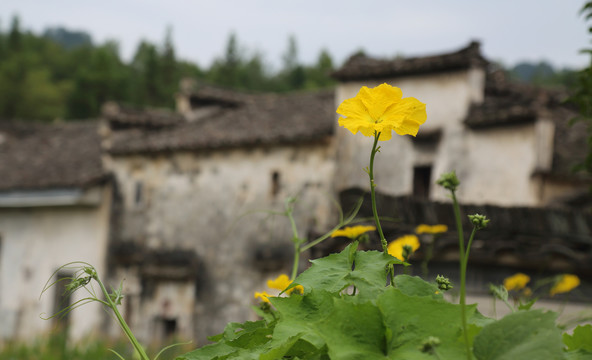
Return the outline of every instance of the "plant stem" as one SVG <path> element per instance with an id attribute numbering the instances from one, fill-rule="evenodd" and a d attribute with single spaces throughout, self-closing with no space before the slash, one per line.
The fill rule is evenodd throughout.
<path id="1" fill-rule="evenodd" d="M 144 349 L 134 336 L 131 330 L 127 324 L 118 310 L 116 304 L 112 301 L 110 296 L 101 280 L 97 276 L 93 279 L 95 279 L 99 285 L 104 295 L 109 306 L 113 311 L 122 329 L 132 344 L 135 349 L 142 360 L 150 360 Z"/>
<path id="2" fill-rule="evenodd" d="M 380 133 L 375 133 L 374 143 L 372 148 L 368 172 L 370 182 L 371 196 L 372 207 L 373 215 L 380 238 L 382 247 L 385 254 L 387 251 L 387 242 L 384 236 L 380 223 L 377 211 L 376 203 L 376 199 L 374 177 L 373 172 L 374 160 L 375 156 L 378 151 L 377 144 Z"/>
<path id="3" fill-rule="evenodd" d="M 294 280 L 298 274 L 298 269 L 300 253 L 300 242 L 296 242 L 294 245 L 294 257 L 292 271 L 290 278 L 290 281 L 294 281 Z"/>
<path id="4" fill-rule="evenodd" d="M 303 242 L 303 240 L 299 238 L 298 233 L 297 227 L 293 215 L 293 204 L 295 199 L 291 198 L 286 201 L 285 208 L 285 213 L 288 218 L 290 222 L 293 235 L 294 251 L 294 257 L 292 270 L 290 278 L 291 281 L 294 281 L 298 273 L 299 258 L 301 251 L 300 247 Z"/>
<path id="5" fill-rule="evenodd" d="M 459 252 L 460 274 L 460 297 L 461 319 L 463 331 L 463 335 L 466 349 L 467 359 L 471 360 L 472 358 L 468 335 L 467 327 L 466 304 L 466 266 L 468 259 L 468 247 L 465 253 L 464 240 L 464 236 L 460 214 L 460 209 L 454 190 L 451 190 L 451 193 L 453 202 L 453 206 L 459 240 Z M 474 228 L 469 241 L 469 247 L 476 230 L 476 228 Z"/>
<path id="6" fill-rule="evenodd" d="M 379 219 L 377 210 L 376 201 L 375 187 L 373 171 L 374 163 L 374 159 L 376 154 L 379 150 L 377 147 L 378 140 L 381 133 L 375 132 L 374 140 L 370 158 L 368 172 L 370 183 L 371 195 L 371 199 L 373 215 L 375 222 L 377 230 L 379 234 L 384 254 L 388 254 L 388 245 L 382 230 Z M 394 285 L 394 266 L 389 266 L 387 271 L 390 277 L 390 282 L 393 287 Z"/>

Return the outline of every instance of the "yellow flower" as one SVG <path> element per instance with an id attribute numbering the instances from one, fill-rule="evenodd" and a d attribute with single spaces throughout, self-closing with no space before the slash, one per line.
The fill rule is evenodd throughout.
<path id="1" fill-rule="evenodd" d="M 419 240 L 416 235 L 405 235 L 400 237 L 393 241 L 389 244 L 387 250 L 389 254 L 395 257 L 400 260 L 405 261 L 403 254 L 405 245 L 411 247 L 411 253 L 415 252 L 420 246 Z"/>
<path id="2" fill-rule="evenodd" d="M 556 294 L 569 292 L 575 288 L 580 285 L 580 279 L 576 275 L 568 274 L 564 274 L 556 284 L 552 287 L 550 291 L 550 295 L 552 296 Z"/>
<path id="3" fill-rule="evenodd" d="M 270 302 L 268 298 L 268 297 L 272 296 L 271 295 L 264 291 L 262 292 L 255 292 L 254 297 L 255 299 L 259 298 L 264 302 L 270 303 L 268 302 Z"/>
<path id="4" fill-rule="evenodd" d="M 292 282 L 286 274 L 281 274 L 274 280 L 268 280 L 266 285 L 270 288 L 275 289 L 282 291 L 284 291 Z M 298 290 L 301 293 L 303 293 L 303 288 L 300 284 L 286 291 L 286 293 L 291 294 L 294 290 Z"/>
<path id="5" fill-rule="evenodd" d="M 347 237 L 351 239 L 355 239 L 361 235 L 369 231 L 373 231 L 377 228 L 373 226 L 367 226 L 357 225 L 359 226 L 347 227 L 334 231 L 331 235 L 331 237 L 341 237 L 339 236 Z"/>
<path id="6" fill-rule="evenodd" d="M 420 224 L 420 225 L 416 227 L 415 232 L 418 234 L 439 234 L 448 231 L 448 227 L 445 225 L 440 224 L 436 225 L 432 225 Z"/>
<path id="7" fill-rule="evenodd" d="M 339 125 L 346 128 L 355 134 L 359 131 L 365 136 L 373 137 L 375 132 L 380 133 L 379 140 L 383 141 L 391 139 L 393 130 L 399 135 L 416 135 L 420 125 L 424 123 L 427 117 L 425 104 L 412 97 L 402 98 L 402 90 L 385 83 L 374 88 L 362 87 L 356 97 L 344 100 L 338 108 L 336 112 L 346 118 L 339 118 Z"/>
<path id="8" fill-rule="evenodd" d="M 504 286 L 508 291 L 517 290 L 523 289 L 530 280 L 530 277 L 527 275 L 522 273 L 518 273 L 516 274 L 511 276 L 504 279 Z"/>

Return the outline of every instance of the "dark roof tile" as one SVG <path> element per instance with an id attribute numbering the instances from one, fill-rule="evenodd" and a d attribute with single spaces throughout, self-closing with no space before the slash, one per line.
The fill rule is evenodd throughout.
<path id="1" fill-rule="evenodd" d="M 323 92 L 288 94 L 270 94 L 254 95 L 219 91 L 216 95 L 209 88 L 203 92 L 197 91 L 190 100 L 195 103 L 209 98 L 208 107 L 218 103 L 220 110 L 196 121 L 183 123 L 156 131 L 137 129 L 122 131 L 114 131 L 110 151 L 114 154 L 147 153 L 166 152 L 180 150 L 190 151 L 258 145 L 271 145 L 314 141 L 323 139 L 333 134 L 335 118 L 333 92 Z M 227 104 L 222 106 L 217 100 Z M 229 108 L 228 103 L 234 104 Z"/>
<path id="2" fill-rule="evenodd" d="M 370 58 L 362 54 L 358 54 L 350 57 L 342 67 L 333 73 L 333 77 L 341 81 L 350 81 L 376 79 L 381 79 L 392 77 L 431 73 L 446 72 L 456 70 L 468 69 L 474 67 L 483 67 L 488 64 L 487 60 L 481 55 L 479 42 L 471 42 L 468 46 L 455 52 L 429 56 L 391 59 L 378 59 Z"/>
<path id="3" fill-rule="evenodd" d="M 59 188 L 83 188 L 96 183 L 105 179 L 106 175 L 101 162 L 100 137 L 98 133 L 98 121 L 57 124 L 55 125 L 20 123 L 0 122 L 0 191 L 29 190 Z"/>

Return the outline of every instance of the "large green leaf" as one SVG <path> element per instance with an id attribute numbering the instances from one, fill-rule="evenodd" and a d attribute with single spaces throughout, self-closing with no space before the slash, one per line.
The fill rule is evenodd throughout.
<path id="1" fill-rule="evenodd" d="M 290 297 L 282 298 L 270 298 L 270 300 L 280 315 L 280 319 L 274 328 L 272 346 L 275 346 L 286 339 L 297 336 L 313 345 L 317 350 L 325 346 L 323 339 L 317 333 L 316 323 L 324 319 L 332 313 L 334 304 L 333 299 L 335 295 L 325 291 L 312 291 L 303 296 L 293 293 Z"/>
<path id="2" fill-rule="evenodd" d="M 461 342 L 462 332 L 460 306 L 452 304 L 426 296 L 410 296 L 405 294 L 398 289 L 390 288 L 378 298 L 378 306 L 383 314 L 384 320 L 389 336 L 387 343 L 388 359 L 420 359 L 433 360 L 434 356 L 420 351 L 423 342 L 430 337 L 438 338 L 441 344 L 437 348 L 438 356 L 443 359 L 461 359 L 466 358 L 465 345 Z M 467 315 L 470 320 L 475 314 L 475 306 L 467 306 Z"/>
<path id="3" fill-rule="evenodd" d="M 544 312 L 540 310 L 530 310 L 512 313 L 499 320 L 486 325 L 474 339 L 474 353 L 478 360 L 537 359 L 551 360 L 564 358 L 563 345 L 561 339 L 561 332 L 555 324 L 557 316 L 554 312 Z"/>
<path id="4" fill-rule="evenodd" d="M 316 325 L 319 334 L 326 342 L 330 359 L 364 359 L 369 360 L 376 359 L 385 359 L 385 329 L 382 319 L 382 315 L 376 305 L 370 302 L 360 303 L 351 302 L 348 298 L 335 298 L 333 311 L 322 321 Z"/>
<path id="5" fill-rule="evenodd" d="M 572 335 L 567 333 L 563 334 L 563 342 L 567 347 L 569 351 L 572 351 L 580 349 L 584 350 L 588 352 L 592 352 L 592 325 L 588 324 L 584 326 L 577 326 L 574 330 Z"/>
<path id="6" fill-rule="evenodd" d="M 432 298 L 437 299 L 443 300 L 443 296 L 441 292 L 435 284 L 429 283 L 425 281 L 419 277 L 406 275 L 402 274 L 395 277 L 395 286 L 403 293 L 410 296 L 427 296 Z"/>
<path id="7" fill-rule="evenodd" d="M 215 337 L 218 341 L 217 343 L 208 345 L 178 357 L 177 360 L 207 360 L 214 359 L 218 360 L 233 359 L 259 359 L 259 355 L 263 352 L 268 350 L 268 345 L 273 329 L 264 321 L 250 322 L 248 321 L 243 324 L 237 323 L 229 323 L 226 327 L 223 333 Z"/>
<path id="8" fill-rule="evenodd" d="M 386 265 L 397 264 L 403 263 L 392 256 L 376 251 L 355 251 L 356 243 L 348 245 L 341 253 L 336 254 L 332 254 L 324 258 L 313 260 L 311 267 L 298 276 L 292 285 L 292 287 L 298 284 L 303 286 L 306 293 L 313 289 L 321 289 L 333 293 L 337 293 L 349 286 L 356 286 L 360 299 L 374 299 L 385 290 L 386 284 Z"/>

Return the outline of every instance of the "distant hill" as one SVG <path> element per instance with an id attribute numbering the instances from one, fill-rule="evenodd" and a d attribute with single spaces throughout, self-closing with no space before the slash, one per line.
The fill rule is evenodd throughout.
<path id="1" fill-rule="evenodd" d="M 542 61 L 538 63 L 522 62 L 517 64 L 513 67 L 508 69 L 508 72 L 513 80 L 520 82 L 529 83 L 545 87 L 561 87 L 570 88 L 574 85 L 577 78 L 577 70 L 567 68 L 559 70 L 554 68 L 552 65 L 545 61 Z"/>
<path id="2" fill-rule="evenodd" d="M 82 31 L 73 31 L 66 29 L 62 27 L 52 27 L 46 29 L 43 34 L 44 37 L 48 38 L 61 45 L 66 49 L 70 49 L 86 45 L 91 46 L 92 44 L 92 40 L 91 35 L 87 33 Z"/>

